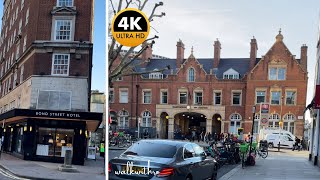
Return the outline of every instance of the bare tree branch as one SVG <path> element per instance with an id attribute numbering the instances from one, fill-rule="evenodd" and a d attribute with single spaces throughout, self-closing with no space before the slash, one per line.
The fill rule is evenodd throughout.
<path id="1" fill-rule="evenodd" d="M 127 5 L 126 7 L 127 9 L 132 2 L 132 0 L 126 0 Z"/>
<path id="2" fill-rule="evenodd" d="M 138 1 L 139 4 L 137 5 L 139 10 L 141 7 L 141 1 L 139 0 L 135 0 Z"/>
<path id="3" fill-rule="evenodd" d="M 145 6 L 148 1 L 149 0 L 145 0 L 143 4 L 140 9 L 141 10 L 143 10 Z"/>
<path id="4" fill-rule="evenodd" d="M 121 11 L 122 1 L 124 0 L 119 0 L 119 2 L 118 11 L 116 12 L 120 12 Z"/>
<path id="5" fill-rule="evenodd" d="M 163 5 L 163 2 L 158 2 L 160 3 L 156 3 L 149 18 L 149 21 L 151 21 L 154 16 L 154 15 L 156 8 Z"/>

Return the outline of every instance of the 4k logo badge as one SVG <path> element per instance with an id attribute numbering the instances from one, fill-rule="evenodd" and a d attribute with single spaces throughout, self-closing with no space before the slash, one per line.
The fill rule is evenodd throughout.
<path id="1" fill-rule="evenodd" d="M 139 45 L 143 43 L 147 38 L 149 34 L 150 28 L 150 24 L 148 19 L 145 15 L 144 13 L 137 9 L 132 8 L 128 8 L 121 11 L 113 18 L 112 25 L 112 34 L 116 41 L 120 43 L 121 45 L 130 47 L 134 47 Z"/>

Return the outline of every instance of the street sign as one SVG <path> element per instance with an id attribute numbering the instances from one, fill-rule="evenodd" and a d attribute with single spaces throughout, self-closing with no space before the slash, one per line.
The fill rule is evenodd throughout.
<path id="1" fill-rule="evenodd" d="M 261 120 L 260 121 L 262 125 L 264 125 L 268 124 L 268 120 L 269 116 L 268 114 L 261 114 L 261 118 L 260 116 Z"/>
<path id="2" fill-rule="evenodd" d="M 261 114 L 264 113 L 268 114 L 269 112 L 269 104 L 261 104 L 260 108 L 260 112 Z"/>

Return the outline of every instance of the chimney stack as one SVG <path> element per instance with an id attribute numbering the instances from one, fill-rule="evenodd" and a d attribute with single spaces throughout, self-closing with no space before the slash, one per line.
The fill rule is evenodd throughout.
<path id="1" fill-rule="evenodd" d="M 178 40 L 176 47 L 177 45 L 177 52 L 176 63 L 176 67 L 179 68 L 183 62 L 184 58 L 184 50 L 185 48 L 183 43 L 179 38 L 179 42 Z"/>
<path id="2" fill-rule="evenodd" d="M 214 42 L 214 57 L 213 68 L 218 68 L 218 67 L 220 60 L 221 49 L 221 45 L 218 39 L 215 41 Z"/>
<path id="3" fill-rule="evenodd" d="M 250 48 L 251 46 L 250 53 L 250 71 L 253 67 L 254 68 L 257 56 L 257 52 L 258 48 L 257 42 L 254 36 L 253 35 L 253 39 L 251 39 Z"/>
<path id="4" fill-rule="evenodd" d="M 301 47 L 301 52 L 300 63 L 303 69 L 307 72 L 307 52 L 308 46 L 307 48 L 306 44 L 303 44 Z"/>
<path id="5" fill-rule="evenodd" d="M 141 55 L 141 59 L 145 62 L 149 62 L 152 57 L 152 49 L 151 45 L 147 43 L 143 43 L 142 46 L 143 47 L 148 46 L 143 52 Z"/>

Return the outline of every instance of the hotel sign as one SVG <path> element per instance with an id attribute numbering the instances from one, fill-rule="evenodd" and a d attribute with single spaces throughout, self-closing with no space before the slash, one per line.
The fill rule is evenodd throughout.
<path id="1" fill-rule="evenodd" d="M 39 111 L 35 111 L 35 116 L 46 117 L 61 118 L 81 118 L 81 117 L 79 113 L 71 113 L 59 112 L 55 112 Z"/>

